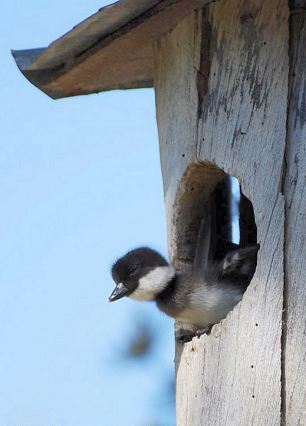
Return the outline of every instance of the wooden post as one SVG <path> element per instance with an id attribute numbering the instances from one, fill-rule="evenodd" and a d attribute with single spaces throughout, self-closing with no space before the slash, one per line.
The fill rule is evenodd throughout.
<path id="1" fill-rule="evenodd" d="M 286 204 L 285 229 L 285 299 L 283 347 L 283 404 L 285 424 L 302 426 L 306 424 L 306 272 L 306 247 L 305 228 L 306 206 L 306 189 L 305 185 L 306 179 L 306 0 L 295 0 L 292 4 L 290 23 L 290 72 L 288 118 L 288 127 L 285 168 L 284 192 Z"/>
<path id="2" fill-rule="evenodd" d="M 171 259 L 179 268 L 192 265 L 196 244 L 196 235 L 208 204 L 209 194 L 225 173 L 236 176 L 240 182 L 243 192 L 253 204 L 260 248 L 256 273 L 240 304 L 219 324 L 213 327 L 211 334 L 196 338 L 182 347 L 176 345 L 177 425 L 182 426 L 214 426 L 280 425 L 282 419 L 286 422 L 284 402 L 287 393 L 282 372 L 282 355 L 285 359 L 286 375 L 292 388 L 298 364 L 305 356 L 305 348 L 294 355 L 291 367 L 286 365 L 286 353 L 282 342 L 284 239 L 284 202 L 292 191 L 288 175 L 284 198 L 282 190 L 286 133 L 289 59 L 288 53 L 289 27 L 289 13 L 287 0 L 254 1 L 220 0 L 189 16 L 172 31 L 161 38 L 155 47 L 155 79 L 157 114 L 168 226 L 169 248 Z M 301 221 L 298 236 L 289 237 L 293 232 L 293 221 L 303 220 L 299 207 L 303 201 L 303 170 L 295 209 L 286 219 L 286 251 L 291 240 L 292 247 L 291 262 L 286 268 L 286 283 L 296 261 L 300 259 L 295 283 L 287 284 L 292 290 L 290 303 L 299 305 L 299 314 L 305 328 L 305 301 L 297 300 L 295 285 L 301 292 L 299 279 L 306 271 L 305 263 L 299 252 L 305 250 L 305 232 Z M 288 312 L 287 319 L 293 321 L 294 326 L 287 328 L 286 351 L 293 357 L 292 348 L 303 335 L 298 331 L 296 314 Z M 295 150 L 305 150 L 305 126 L 303 146 L 300 118 L 292 114 L 293 127 L 301 144 L 287 152 L 287 156 L 295 158 Z M 293 403 L 300 408 L 306 393 L 301 391 Z M 298 78 L 294 90 L 299 91 L 305 80 Z M 300 106 L 305 108 L 305 85 L 300 99 Z M 292 174 L 305 163 L 303 159 L 293 166 Z M 291 416 L 285 424 L 292 425 L 305 423 L 296 423 Z M 300 24 L 297 34 L 305 33 L 305 27 Z M 286 398 L 287 412 L 289 416 L 289 403 Z M 300 386 L 304 386 L 305 380 L 300 380 Z"/>

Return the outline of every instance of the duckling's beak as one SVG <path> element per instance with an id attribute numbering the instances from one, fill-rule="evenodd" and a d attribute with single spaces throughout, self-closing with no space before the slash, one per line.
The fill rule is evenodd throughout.
<path id="1" fill-rule="evenodd" d="M 112 302 L 117 300 L 123 297 L 129 293 L 131 291 L 126 287 L 125 287 L 123 283 L 118 283 L 112 293 L 109 298 L 109 302 Z"/>

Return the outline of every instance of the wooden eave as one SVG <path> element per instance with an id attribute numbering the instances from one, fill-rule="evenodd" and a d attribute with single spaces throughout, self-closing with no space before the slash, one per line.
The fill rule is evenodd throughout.
<path id="1" fill-rule="evenodd" d="M 12 51 L 13 55 L 20 70 L 30 82 L 54 99 L 116 89 L 140 88 L 153 86 L 153 44 L 164 34 L 176 26 L 178 22 L 193 10 L 203 6 L 212 0 L 121 0 L 100 10 L 95 14 L 79 24 L 66 34 L 53 42 L 46 48 Z"/>

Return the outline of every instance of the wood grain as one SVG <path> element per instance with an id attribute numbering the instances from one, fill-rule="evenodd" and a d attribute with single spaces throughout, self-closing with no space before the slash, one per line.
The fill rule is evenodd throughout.
<path id="1" fill-rule="evenodd" d="M 133 2 L 129 0 L 123 0 L 116 3 L 92 16 L 52 43 L 31 63 L 28 59 L 36 52 L 32 50 L 14 52 L 17 63 L 24 75 L 35 85 L 53 98 L 57 98 L 95 93 L 107 90 L 152 87 L 153 83 L 153 55 L 152 44 L 164 34 L 171 30 L 181 20 L 193 10 L 201 7 L 213 0 L 149 0 Z"/>
<path id="2" fill-rule="evenodd" d="M 226 0 L 208 6 L 202 14 L 192 14 L 161 40 L 156 49 L 155 77 L 157 110 L 168 225 L 169 250 L 172 257 L 180 265 L 187 264 L 192 256 L 193 239 L 181 239 L 184 221 L 197 223 L 197 214 L 180 206 L 186 198 L 195 207 L 196 203 L 190 194 L 192 180 L 206 192 L 210 190 L 224 172 L 238 177 L 244 193 L 253 203 L 258 234 L 258 241 L 261 245 L 256 273 L 241 303 L 219 324 L 214 326 L 211 333 L 184 345 L 183 350 L 177 345 L 177 424 L 181 426 L 214 426 L 279 425 L 281 420 L 281 348 L 283 289 L 284 202 L 281 187 L 286 136 L 286 116 L 288 85 L 288 6 L 285 0 L 253 1 Z"/>
<path id="3" fill-rule="evenodd" d="M 306 207 L 306 61 L 306 9 L 303 10 L 295 10 L 291 17 L 290 26 L 290 83 L 286 161 L 287 167 L 285 179 L 284 192 L 286 204 L 285 257 L 285 301 L 284 328 L 285 332 L 284 339 L 285 344 L 283 357 L 284 367 L 284 378 L 283 382 L 284 390 L 285 425 L 300 426 L 306 425 L 306 292 L 306 233 L 305 229 Z M 297 5 L 301 7 L 301 2 Z"/>

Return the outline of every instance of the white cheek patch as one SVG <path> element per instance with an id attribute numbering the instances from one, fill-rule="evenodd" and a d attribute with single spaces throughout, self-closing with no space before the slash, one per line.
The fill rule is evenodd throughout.
<path id="1" fill-rule="evenodd" d="M 166 266 L 162 267 L 157 267 L 141 278 L 138 286 L 129 297 L 136 300 L 145 301 L 153 300 L 156 296 L 166 288 L 168 284 L 175 275 L 175 269 L 171 266 Z"/>

